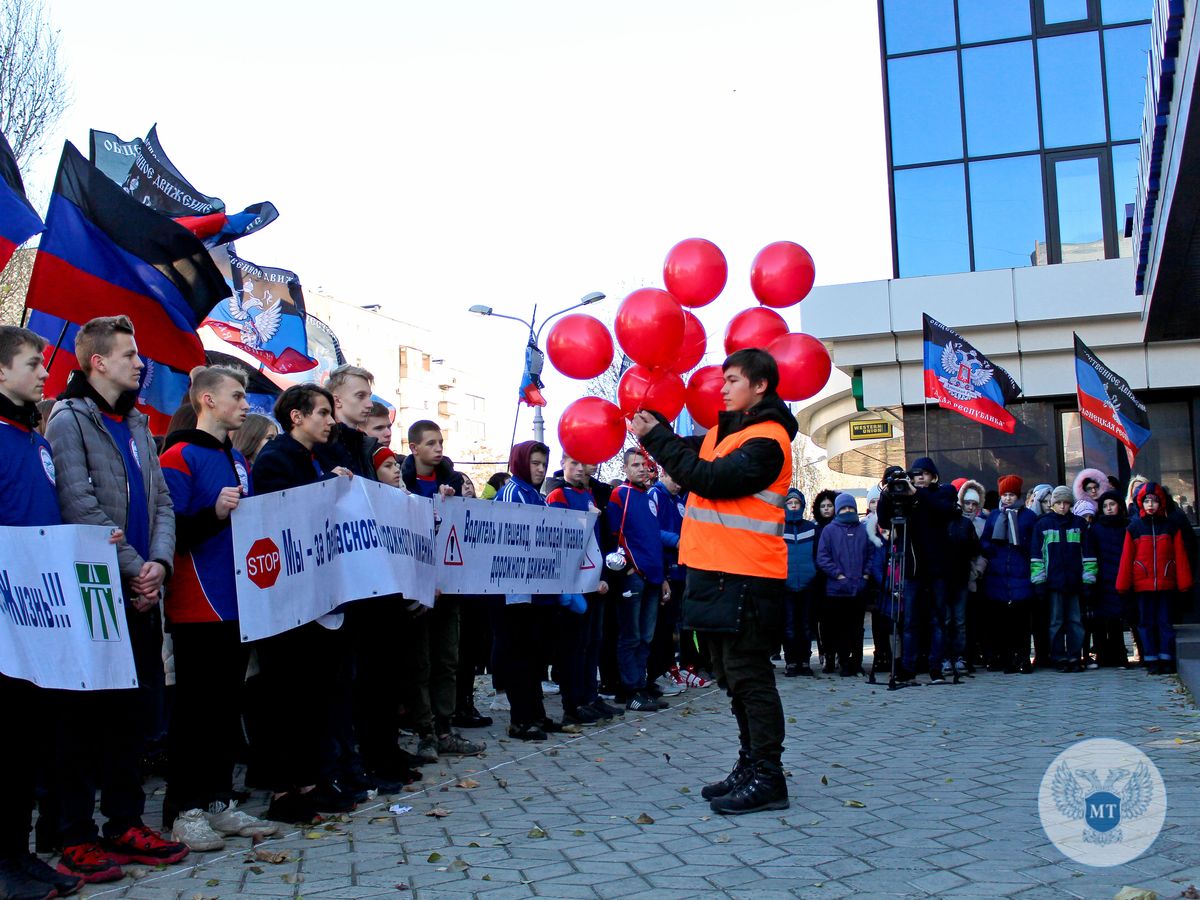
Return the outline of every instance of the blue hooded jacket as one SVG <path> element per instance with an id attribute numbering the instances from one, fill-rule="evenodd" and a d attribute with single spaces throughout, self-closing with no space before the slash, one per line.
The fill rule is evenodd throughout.
<path id="1" fill-rule="evenodd" d="M 662 541 L 655 498 L 646 490 L 627 482 L 614 489 L 606 510 L 609 522 L 632 567 L 650 584 L 662 584 L 665 575 Z"/>
<path id="2" fill-rule="evenodd" d="M 856 513 L 848 512 L 844 514 L 839 513 L 822 531 L 817 554 L 817 564 L 826 576 L 826 597 L 854 597 L 864 591 L 876 548 L 869 538 L 864 524 L 859 521 Z M 839 494 L 835 506 L 835 510 L 856 505 L 854 500 L 849 494 Z"/>
<path id="3" fill-rule="evenodd" d="M 815 524 L 804 517 L 807 505 L 805 495 L 795 487 L 788 490 L 787 499 L 798 498 L 800 502 L 800 508 L 794 511 L 785 507 L 785 516 L 784 539 L 787 547 L 788 561 L 788 571 L 786 586 L 789 591 L 803 591 L 811 585 L 816 575 L 817 528 Z"/>
<path id="4" fill-rule="evenodd" d="M 678 495 L 673 495 L 660 479 L 649 491 L 656 508 L 666 570 L 666 578 L 671 581 L 683 581 L 686 576 L 686 568 L 678 563 L 678 547 L 687 501 L 687 492 L 681 490 Z"/>
<path id="5" fill-rule="evenodd" d="M 1019 504 L 1011 509 L 1015 516 L 1009 517 L 1006 509 L 993 510 L 986 520 L 981 540 L 985 556 L 988 562 L 985 577 L 986 594 L 989 600 L 1004 603 L 1029 601 L 1035 593 L 1030 578 L 1030 549 L 1033 533 L 1038 517 L 1029 509 Z M 1012 535 L 1008 522 L 1014 519 L 1016 535 Z M 1002 515 L 1006 520 L 1002 524 Z"/>

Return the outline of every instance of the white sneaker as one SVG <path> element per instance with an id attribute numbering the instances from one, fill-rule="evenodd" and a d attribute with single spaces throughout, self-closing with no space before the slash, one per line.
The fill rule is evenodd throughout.
<path id="1" fill-rule="evenodd" d="M 489 709 L 492 711 L 511 711 L 511 707 L 509 701 L 505 692 L 501 691 L 496 693 L 490 704 Z"/>
<path id="2" fill-rule="evenodd" d="M 204 811 L 194 808 L 181 813 L 176 818 L 172 828 L 172 834 L 175 841 L 185 844 L 189 849 L 200 852 L 224 849 L 225 841 L 210 825 Z"/>
<path id="3" fill-rule="evenodd" d="M 663 675 L 656 679 L 654 684 L 661 692 L 664 697 L 669 696 L 675 696 L 682 693 L 686 688 L 668 675 Z"/>
<path id="4" fill-rule="evenodd" d="M 267 836 L 275 834 L 278 830 L 278 824 L 258 818 L 237 808 L 237 802 L 233 801 L 228 804 L 218 801 L 210 805 L 207 818 L 210 826 L 214 831 L 226 836 L 239 836 L 244 837 Z"/>
<path id="5" fill-rule="evenodd" d="M 543 695 L 556 695 L 560 693 L 560 689 L 559 685 L 551 681 L 542 681 L 542 691 Z"/>

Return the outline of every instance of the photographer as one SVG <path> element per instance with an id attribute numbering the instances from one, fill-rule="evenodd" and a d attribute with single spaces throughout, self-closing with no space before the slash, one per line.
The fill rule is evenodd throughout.
<path id="1" fill-rule="evenodd" d="M 878 510 L 880 528 L 894 531 L 893 539 L 904 541 L 906 546 L 903 620 L 902 666 L 897 667 L 897 680 L 912 681 L 920 650 L 925 649 L 930 671 L 930 684 L 945 683 L 939 664 L 942 656 L 941 623 L 947 600 L 942 557 L 949 524 L 956 514 L 957 496 L 952 486 L 939 484 L 937 467 L 929 457 L 922 457 L 915 460 L 909 472 L 892 472 L 885 476 L 887 489 L 881 495 Z"/>

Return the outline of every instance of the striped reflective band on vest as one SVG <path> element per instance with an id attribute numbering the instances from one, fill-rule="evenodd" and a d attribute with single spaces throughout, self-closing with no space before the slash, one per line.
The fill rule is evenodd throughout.
<path id="1" fill-rule="evenodd" d="M 697 521 L 750 531 L 767 535 L 783 537 L 784 532 L 784 522 L 776 523 L 764 521 L 730 513 L 723 513 L 717 510 L 697 507 L 690 505 L 686 508 L 685 517 Z M 767 499 L 759 494 L 755 494 L 760 499 Z"/>

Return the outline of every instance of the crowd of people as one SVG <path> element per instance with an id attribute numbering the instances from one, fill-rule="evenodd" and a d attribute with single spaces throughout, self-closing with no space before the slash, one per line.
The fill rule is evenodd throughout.
<path id="1" fill-rule="evenodd" d="M 550 448 L 531 440 L 513 446 L 509 466 L 483 486 L 482 498 L 599 511 L 596 536 L 609 564 L 595 594 L 546 596 L 438 597 L 431 609 L 400 596 L 357 599 L 318 620 L 250 644 L 241 642 L 230 517 L 244 498 L 334 478 L 368 478 L 423 497 L 477 496 L 472 482 L 444 455 L 441 429 L 432 421 L 415 422 L 407 430 L 406 453 L 395 452 L 389 410 L 373 399 L 371 372 L 342 365 L 321 385 L 299 384 L 281 392 L 271 417 L 249 413 L 244 373 L 217 365 L 192 371 L 188 397 L 163 436 L 153 436 L 135 405 L 142 367 L 133 326 L 126 317 L 104 317 L 82 325 L 74 346 L 80 367 L 58 399 L 43 399 L 45 340 L 24 328 L 0 327 L 0 479 L 10 491 L 0 525 L 104 525 L 116 547 L 138 687 L 128 690 L 60 692 L 0 674 L 0 690 L 13 721 L 47 722 L 7 741 L 12 787 L 0 824 L 0 897 L 20 898 L 70 894 L 84 883 L 119 879 L 126 864 L 171 865 L 193 852 L 220 849 L 230 837 L 261 838 L 277 832 L 279 822 L 310 822 L 321 814 L 346 812 L 376 793 L 395 793 L 443 755 L 479 755 L 487 745 L 462 733 L 494 723 L 475 706 L 476 675 L 490 672 L 495 689 L 492 708 L 509 712 L 511 737 L 534 741 L 668 704 L 661 698 L 710 681 L 694 636 L 677 662 L 678 607 L 684 584 L 676 553 L 687 495 L 638 451 L 624 455 L 626 479 L 616 488 L 595 480 L 594 469 L 564 455 L 552 477 Z M 161 833 L 146 826 L 143 780 L 150 759 L 160 760 L 166 779 Z M 239 806 L 254 788 L 268 791 L 267 810 L 257 817 Z M 35 807 L 37 851 L 60 854 L 56 869 L 28 850 Z M 562 717 L 548 716 L 542 698 L 561 691 Z M 235 767 L 246 763 L 243 789 L 234 785 Z M 101 742 L 79 740 L 81 734 L 105 734 Z M 104 824 L 95 822 L 97 794 Z"/>
<path id="2" fill-rule="evenodd" d="M 853 677 L 863 675 L 864 623 L 869 610 L 874 651 L 870 671 L 909 684 L 926 671 L 932 684 L 942 684 L 982 668 L 1024 675 L 1040 667 L 1066 672 L 1141 664 L 1150 675 L 1176 672 L 1174 620 L 1191 605 L 1196 539 L 1189 518 L 1162 486 L 1135 474 L 1124 491 L 1117 479 L 1091 467 L 1078 472 L 1071 486 L 1039 484 L 1026 491 L 1021 476 L 1003 475 L 992 491 L 966 477 L 943 485 L 935 461 L 923 456 L 907 471 L 893 466 L 868 493 L 868 514 L 860 520 L 856 499 L 848 493 L 819 492 L 812 522 L 804 518 L 805 497 L 795 489 L 789 492 L 786 531 L 789 553 L 786 676 L 810 676 L 814 641 L 824 673 Z M 1130 632 L 1137 662 L 1131 662 L 1125 633 Z"/>
<path id="3" fill-rule="evenodd" d="M 0 525 L 94 524 L 108 529 L 118 560 L 138 686 L 128 690 L 58 691 L 0 674 L 0 693 L 11 721 L 30 723 L 4 741 L 9 789 L 0 810 L 0 897 L 24 900 L 74 893 L 85 883 L 119 879 L 126 864 L 168 865 L 236 838 L 262 839 L 286 823 L 310 822 L 419 780 L 421 766 L 487 749 L 463 732 L 494 724 L 476 705 L 477 676 L 491 674 L 494 710 L 508 713 L 510 737 L 531 742 L 668 706 L 671 697 L 714 680 L 729 694 L 742 748 L 729 776 L 701 791 L 716 813 L 735 814 L 788 807 L 781 759 L 785 727 L 771 655 L 782 652 L 787 676 L 812 675 L 813 642 L 824 673 L 863 674 L 864 619 L 870 613 L 876 670 L 893 668 L 901 682 L 924 669 L 934 683 L 981 665 L 1010 672 L 1128 665 L 1123 630 L 1132 625 L 1140 659 L 1150 671 L 1173 671 L 1172 603 L 1191 586 L 1192 533 L 1159 485 L 1135 482 L 1126 501 L 1102 473 L 1085 470 L 1071 488 L 1040 485 L 1026 494 L 1018 476 L 1001 477 L 994 497 L 975 481 L 942 486 L 932 459 L 918 459 L 910 472 L 888 471 L 862 521 L 853 496 L 822 491 L 808 520 L 804 495 L 790 485 L 795 419 L 776 393 L 778 368 L 763 350 L 740 350 L 725 360 L 722 419 L 704 438 L 682 439 L 651 411 L 631 417 L 640 445 L 623 451 L 620 483 L 601 483 L 592 467 L 533 440 L 513 445 L 507 467 L 481 488 L 480 499 L 597 511 L 596 538 L 605 562 L 596 592 L 438 597 L 431 608 L 399 595 L 351 599 L 317 620 L 249 644 L 239 634 L 231 517 L 244 498 L 339 478 L 366 478 L 424 497 L 476 497 L 475 486 L 443 452 L 443 433 L 434 421 L 415 421 L 397 453 L 389 410 L 372 398 L 372 373 L 351 364 L 334 369 L 324 385 L 297 384 L 279 394 L 271 417 L 249 413 L 245 374 L 219 365 L 193 370 L 187 399 L 164 436 L 153 436 L 135 404 L 142 366 L 131 321 L 121 316 L 94 319 L 80 328 L 74 347 L 80 368 L 57 400 L 43 400 L 45 340 L 24 328 L 0 327 L 0 485 L 7 489 Z M 143 780 L 151 750 L 166 759 L 162 833 L 146 826 Z M 267 793 L 261 817 L 241 808 L 255 789 Z M 31 829 L 40 854 L 59 853 L 55 869 L 29 850 Z M 550 715 L 544 699 L 560 693 L 562 715 Z M 244 786 L 235 785 L 235 768 L 245 762 Z"/>

